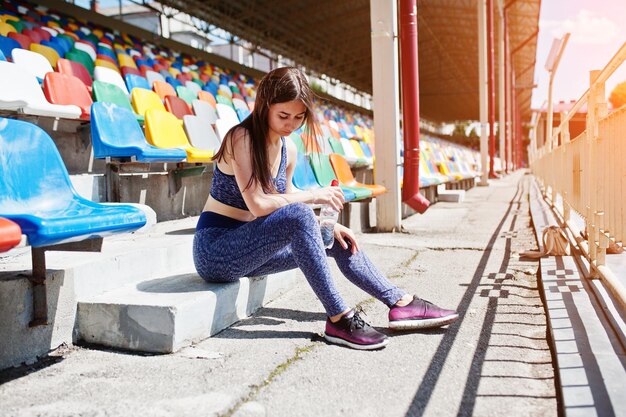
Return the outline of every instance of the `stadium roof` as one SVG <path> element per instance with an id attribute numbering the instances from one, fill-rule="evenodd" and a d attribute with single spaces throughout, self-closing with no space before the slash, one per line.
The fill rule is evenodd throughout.
<path id="1" fill-rule="evenodd" d="M 286 1 L 264 0 L 159 0 L 162 4 L 170 6 L 222 28 L 243 39 L 289 58 L 313 71 L 339 80 L 367 93 L 372 93 L 370 23 L 370 0 L 294 0 Z M 434 121 L 475 120 L 479 119 L 478 83 L 477 0 L 418 0 L 418 12 L 420 87 L 420 108 L 423 115 Z M 508 11 L 510 42 L 517 79 L 518 102 L 521 106 L 523 119 L 529 120 L 536 53 L 540 0 L 503 0 Z"/>

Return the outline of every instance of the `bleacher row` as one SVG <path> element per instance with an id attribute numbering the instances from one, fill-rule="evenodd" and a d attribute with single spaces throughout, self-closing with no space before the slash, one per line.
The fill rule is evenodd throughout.
<path id="1" fill-rule="evenodd" d="M 254 106 L 256 80 L 119 32 L 112 31 L 27 2 L 10 2 L 5 0 L 0 3 L 0 111 L 10 118 L 19 118 L 23 115 L 40 116 L 89 123 L 94 157 L 108 161 L 208 163 L 228 130 L 249 115 Z M 302 189 L 327 186 L 334 177 L 340 179 L 347 201 L 364 200 L 381 194 L 386 190 L 382 186 L 362 184 L 355 179 L 351 168 L 371 167 L 374 159 L 372 120 L 366 116 L 319 102 L 317 115 L 323 134 L 320 138 L 305 138 L 302 128 L 290 136 L 300 150 L 293 184 Z M 477 155 L 472 151 L 433 139 L 422 141 L 421 160 L 421 186 L 426 187 L 476 176 Z M 48 136 L 7 119 L 2 127 L 5 136 L 24 141 L 29 136 Z M 28 213 L 42 212 L 41 196 L 27 195 L 18 205 Z M 0 205 L 0 214 L 11 218 L 15 213 L 15 202 L 7 203 L 9 196 L 5 194 Z M 3 179 L 15 174 L 18 157 L 4 166 Z M 48 157 L 63 162 L 53 148 L 40 162 L 45 165 Z M 15 136 L 14 129 L 30 131 L 29 135 Z M 9 146 L 3 143 L 0 153 L 9 152 Z M 46 240 L 47 244 L 63 241 Z M 66 171 L 58 177 L 68 176 Z M 31 244 L 37 239 L 29 238 Z"/>

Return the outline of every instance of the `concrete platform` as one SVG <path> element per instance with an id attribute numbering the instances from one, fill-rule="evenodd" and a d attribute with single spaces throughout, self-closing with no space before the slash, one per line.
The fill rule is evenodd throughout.
<path id="1" fill-rule="evenodd" d="M 600 281 L 587 279 L 589 266 L 574 247 L 571 256 L 555 256 L 545 257 L 540 260 L 540 274 L 552 345 L 560 391 L 561 407 L 565 416 L 626 416 L 626 399 L 624 388 L 626 384 L 626 359 L 624 313 L 619 311 Z M 538 243 L 545 227 L 558 224 L 534 180 L 530 192 L 530 207 Z"/>
<path id="2" fill-rule="evenodd" d="M 32 362 L 61 345 L 70 346 L 84 337 L 87 341 L 117 348 L 136 349 L 154 352 L 169 352 L 195 340 L 209 336 L 240 319 L 283 292 L 292 284 L 294 273 L 264 279 L 244 280 L 237 284 L 221 286 L 209 286 L 196 275 L 192 257 L 192 243 L 197 217 L 159 223 L 143 233 L 122 234 L 105 238 L 101 252 L 47 252 L 46 257 L 47 263 L 48 325 L 30 328 L 28 324 L 32 317 L 31 286 L 28 280 L 31 267 L 30 247 L 19 248 L 0 255 L 0 369 Z M 156 314 L 167 318 L 161 328 L 152 324 L 157 318 Z M 82 331 L 77 306 L 81 305 L 80 316 L 90 331 Z"/>
<path id="3" fill-rule="evenodd" d="M 125 287 L 79 302 L 77 319 L 80 338 L 86 342 L 117 348 L 157 353 L 170 353 L 211 336 L 238 321 L 249 316 L 265 304 L 291 288 L 295 283 L 295 271 L 261 277 L 241 279 L 237 282 L 226 284 L 208 284 L 195 273 L 171 276 L 165 278 L 145 281 Z"/>

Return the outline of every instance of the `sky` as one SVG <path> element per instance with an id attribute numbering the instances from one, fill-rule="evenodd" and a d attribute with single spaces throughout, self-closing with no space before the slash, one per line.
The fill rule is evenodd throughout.
<path id="1" fill-rule="evenodd" d="M 535 81 L 538 86 L 533 93 L 532 108 L 540 108 L 548 97 L 549 73 L 544 67 L 554 39 L 562 37 L 568 31 L 571 35 L 555 74 L 553 88 L 553 98 L 555 102 L 562 100 L 577 100 L 589 88 L 589 71 L 596 69 L 603 69 L 626 40 L 626 0 L 542 0 L 541 4 L 537 53 L 537 61 L 535 69 Z M 607 97 L 617 84 L 626 80 L 626 63 L 624 63 L 606 83 L 606 93 Z"/>

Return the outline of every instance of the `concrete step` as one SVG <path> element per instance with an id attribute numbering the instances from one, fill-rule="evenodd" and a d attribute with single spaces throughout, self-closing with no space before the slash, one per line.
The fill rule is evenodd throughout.
<path id="1" fill-rule="evenodd" d="M 465 190 L 459 189 L 449 190 L 445 188 L 445 184 L 442 184 L 437 187 L 437 200 L 443 202 L 450 202 L 459 203 L 464 201 L 465 195 Z"/>
<path id="2" fill-rule="evenodd" d="M 571 256 L 547 256 L 540 259 L 540 275 L 555 363 L 555 369 L 558 374 L 562 410 L 560 414 L 567 416 L 626 416 L 626 398 L 623 394 L 626 381 L 626 344 L 624 315 L 613 301 L 600 280 L 589 279 L 589 263 L 574 249 Z M 534 180 L 530 190 L 530 208 L 536 235 L 540 243 L 543 228 L 558 224 L 548 204 L 543 198 Z"/>
<path id="3" fill-rule="evenodd" d="M 77 318 L 80 338 L 87 342 L 116 348 L 159 353 L 170 353 L 190 344 L 207 338 L 251 314 L 292 287 L 296 281 L 295 270 L 269 276 L 241 279 L 237 282 L 225 284 L 207 284 L 196 273 L 175 275 L 169 277 L 145 281 L 102 294 L 79 302 Z"/>

